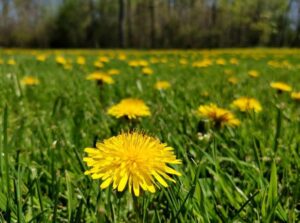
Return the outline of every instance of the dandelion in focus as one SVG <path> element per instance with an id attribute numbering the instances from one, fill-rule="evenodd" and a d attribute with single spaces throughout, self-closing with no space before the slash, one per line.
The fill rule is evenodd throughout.
<path id="1" fill-rule="evenodd" d="M 171 86 L 171 84 L 167 81 L 158 81 L 157 83 L 156 81 L 155 87 L 154 85 L 155 89 L 160 90 L 165 90 L 170 88 Z"/>
<path id="2" fill-rule="evenodd" d="M 181 174 L 169 166 L 169 164 L 181 164 L 181 160 L 177 159 L 172 148 L 161 142 L 158 139 L 136 132 L 130 133 L 123 133 L 105 140 L 101 143 L 97 143 L 95 148 L 85 148 L 85 152 L 89 155 L 83 159 L 90 169 L 85 172 L 86 175 L 90 175 L 94 179 L 101 179 L 100 189 L 104 189 L 112 185 L 113 189 L 117 189 L 117 191 L 122 192 L 127 187 L 129 192 L 137 196 L 141 195 L 141 190 L 153 193 L 161 186 L 168 187 L 167 181 L 176 182 L 170 175 L 174 175 L 181 176 Z"/>
<path id="3" fill-rule="evenodd" d="M 110 107 L 107 112 L 108 114 L 118 118 L 124 117 L 130 119 L 135 119 L 139 117 L 150 116 L 151 114 L 149 107 L 145 104 L 143 100 L 130 98 L 129 98 L 121 100 L 122 101 L 117 104 Z"/>
<path id="4" fill-rule="evenodd" d="M 233 101 L 232 105 L 237 108 L 242 112 L 246 112 L 253 111 L 257 113 L 261 111 L 262 109 L 261 105 L 256 99 L 252 98 L 245 97 L 241 97 Z"/>
<path id="5" fill-rule="evenodd" d="M 234 115 L 231 111 L 221 108 L 220 108 L 214 104 L 210 104 L 208 105 L 202 105 L 198 108 L 198 112 L 199 116 L 209 120 L 212 121 L 215 127 L 222 127 L 226 125 L 229 126 L 234 127 L 240 125 L 240 122 Z"/>

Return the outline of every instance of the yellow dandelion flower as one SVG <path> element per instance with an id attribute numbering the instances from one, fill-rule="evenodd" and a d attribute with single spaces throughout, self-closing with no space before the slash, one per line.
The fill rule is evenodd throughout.
<path id="1" fill-rule="evenodd" d="M 86 62 L 85 58 L 81 56 L 77 58 L 76 63 L 80 65 L 84 65 Z"/>
<path id="2" fill-rule="evenodd" d="M 233 101 L 232 105 L 237 108 L 242 112 L 254 111 L 255 112 L 260 112 L 262 109 L 261 105 L 256 99 L 252 98 L 245 97 L 241 97 Z"/>
<path id="3" fill-rule="evenodd" d="M 225 125 L 232 126 L 232 127 L 240 125 L 240 121 L 235 117 L 233 113 L 228 110 L 221 108 L 220 108 L 214 104 L 211 104 L 207 105 L 201 105 L 198 109 L 198 113 L 201 117 L 206 118 L 213 122 L 216 127 L 222 127 Z"/>
<path id="4" fill-rule="evenodd" d="M 104 56 L 100 57 L 99 58 L 99 62 L 105 63 L 109 62 L 109 58 Z"/>
<path id="5" fill-rule="evenodd" d="M 129 98 L 121 100 L 122 101 L 115 105 L 114 105 L 108 109 L 107 113 L 118 118 L 123 117 L 125 117 L 129 119 L 135 119 L 141 116 L 150 116 L 151 114 L 149 107 L 144 103 L 144 101 L 137 99 Z"/>
<path id="6" fill-rule="evenodd" d="M 126 60 L 126 58 L 127 58 L 125 54 L 120 54 L 118 57 L 118 59 L 124 61 L 122 60 Z"/>
<path id="7" fill-rule="evenodd" d="M 239 63 L 238 59 L 234 58 L 231 58 L 230 61 L 230 63 L 234 65 L 238 65 Z"/>
<path id="8" fill-rule="evenodd" d="M 120 71 L 116 69 L 110 69 L 108 72 L 109 75 L 119 75 L 120 73 Z"/>
<path id="9" fill-rule="evenodd" d="M 7 64 L 12 66 L 16 65 L 16 61 L 13 59 L 9 59 L 7 62 Z"/>
<path id="10" fill-rule="evenodd" d="M 67 61 L 64 57 L 60 56 L 57 56 L 56 59 L 56 63 L 61 64 L 59 65 L 64 65 L 68 62 Z"/>
<path id="11" fill-rule="evenodd" d="M 293 99 L 296 101 L 300 101 L 300 92 L 292 92 L 291 97 Z"/>
<path id="12" fill-rule="evenodd" d="M 20 82 L 21 82 L 22 85 L 30 86 L 37 85 L 40 83 L 38 78 L 31 76 L 26 76 L 22 78 Z"/>
<path id="13" fill-rule="evenodd" d="M 273 82 L 269 85 L 274 89 L 275 89 L 279 92 L 288 92 L 292 91 L 292 87 L 285 83 L 281 82 Z"/>
<path id="14" fill-rule="evenodd" d="M 188 61 L 185 59 L 180 59 L 179 62 L 179 64 L 184 65 L 188 64 Z"/>
<path id="15" fill-rule="evenodd" d="M 153 74 L 153 70 L 151 69 L 152 68 L 146 67 L 142 69 L 142 73 L 146 75 L 152 75 Z"/>
<path id="16" fill-rule="evenodd" d="M 171 87 L 171 84 L 167 81 L 158 81 L 157 83 L 156 81 L 155 87 L 154 85 L 155 89 L 159 90 L 163 90 L 167 89 Z"/>
<path id="17" fill-rule="evenodd" d="M 128 65 L 132 67 L 138 67 L 139 65 L 139 61 L 133 60 L 132 60 L 128 62 Z"/>
<path id="18" fill-rule="evenodd" d="M 98 68 L 102 68 L 104 66 L 103 63 L 102 63 L 99 61 L 95 61 L 94 64 L 95 67 Z"/>
<path id="19" fill-rule="evenodd" d="M 229 79 L 228 77 L 228 82 L 234 85 L 238 83 L 238 79 L 235 77 L 230 77 Z"/>
<path id="20" fill-rule="evenodd" d="M 146 67 L 150 64 L 145 60 L 140 60 L 139 62 L 139 66 Z"/>
<path id="21" fill-rule="evenodd" d="M 4 62 L 1 58 L 0 60 L 0 65 L 3 64 L 4 64 Z"/>
<path id="22" fill-rule="evenodd" d="M 254 70 L 250 70 L 248 73 L 249 76 L 255 78 L 259 77 L 259 75 L 258 71 Z"/>
<path id="23" fill-rule="evenodd" d="M 94 179 L 101 179 L 100 189 L 104 189 L 112 185 L 113 189 L 117 189 L 117 191 L 122 192 L 127 186 L 130 193 L 133 191 L 134 195 L 138 197 L 141 193 L 141 190 L 153 193 L 161 186 L 168 187 L 168 181 L 176 183 L 176 182 L 170 175 L 182 176 L 179 172 L 169 166 L 169 164 L 181 164 L 181 160 L 177 159 L 172 148 L 161 142 L 157 139 L 137 132 L 132 133 L 123 133 L 105 140 L 101 143 L 97 143 L 95 148 L 85 148 L 85 152 L 89 155 L 83 159 L 87 164 L 87 166 L 91 168 L 85 172 L 86 175 L 90 175 Z"/>
<path id="24" fill-rule="evenodd" d="M 40 62 L 44 62 L 46 59 L 47 58 L 46 55 L 42 54 L 37 56 L 36 55 L 36 60 Z"/>
<path id="25" fill-rule="evenodd" d="M 113 84 L 114 82 L 114 81 L 112 77 L 103 73 L 99 72 L 96 72 L 92 73 L 86 76 L 86 79 L 89 80 L 94 80 L 104 82 L 102 83 Z"/>
<path id="26" fill-rule="evenodd" d="M 220 58 L 216 60 L 216 64 L 219 65 L 226 65 L 226 60 L 222 58 Z"/>

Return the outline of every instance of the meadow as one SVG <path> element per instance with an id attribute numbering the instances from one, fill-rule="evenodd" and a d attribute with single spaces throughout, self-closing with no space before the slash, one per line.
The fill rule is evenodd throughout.
<path id="1" fill-rule="evenodd" d="M 1 49 L 0 57 L 0 222 L 263 222 L 300 222 L 300 93 L 300 54 L 298 50 L 284 49 L 247 49 L 188 51 L 170 50 L 164 51 L 104 50 L 21 50 Z M 94 148 L 111 137 L 134 132 L 152 137 L 171 147 L 178 163 L 168 164 L 177 174 L 172 174 L 171 170 L 164 175 L 167 182 L 152 173 L 148 173 L 155 188 L 155 193 L 150 187 L 131 188 L 130 181 L 122 186 L 104 185 L 100 175 L 94 179 L 87 174 L 87 154 L 94 152 L 84 148 Z M 126 98 L 140 99 L 149 110 L 140 117 L 120 116 L 108 112 L 110 108 Z M 240 106 L 232 102 L 243 97 L 254 99 L 255 104 L 252 108 L 249 102 Z M 156 154 L 146 153 L 147 158 L 154 160 Z"/>

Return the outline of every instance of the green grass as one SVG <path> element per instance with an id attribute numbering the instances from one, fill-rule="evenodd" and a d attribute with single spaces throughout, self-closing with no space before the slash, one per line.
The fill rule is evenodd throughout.
<path id="1" fill-rule="evenodd" d="M 4 64 L 0 65 L 0 100 L 1 128 L 0 141 L 0 222 L 263 222 L 300 222 L 300 114 L 299 103 L 292 100 L 289 93 L 278 94 L 268 85 L 273 81 L 284 81 L 300 92 L 300 54 L 295 50 L 259 50 L 195 51 L 124 51 L 128 60 L 122 61 L 117 58 L 120 51 L 63 51 L 57 52 L 75 61 L 79 53 L 87 59 L 86 65 L 81 66 L 73 62 L 73 70 L 66 70 L 55 62 L 55 51 L 0 51 Z M 183 165 L 176 166 L 183 176 L 176 178 L 177 184 L 170 183 L 168 188 L 161 188 L 155 194 L 145 193 L 133 202 L 132 195 L 127 191 L 119 194 L 111 188 L 102 191 L 99 187 L 100 182 L 82 174 L 87 168 L 82 160 L 85 155 L 83 149 L 94 145 L 95 140 L 101 141 L 127 129 L 127 124 L 106 114 L 107 108 L 128 96 L 143 99 L 151 109 L 152 116 L 140 119 L 135 128 L 155 137 L 175 148 L 176 156 L 183 160 Z M 213 136 L 206 140 L 199 140 L 197 132 L 200 119 L 195 112 L 200 104 L 215 103 L 222 107 L 230 109 L 231 102 L 241 96 L 254 97 L 262 103 L 263 111 L 257 114 L 244 114 L 233 110 L 241 121 L 241 125 L 236 128 L 224 128 L 216 132 L 204 127 Z M 122 73 L 114 77 L 115 85 L 104 85 L 100 90 L 94 82 L 85 80 L 86 75 L 96 70 L 92 63 L 101 55 L 107 55 L 111 60 L 100 70 L 117 69 Z M 150 62 L 151 57 L 168 59 L 166 63 L 148 64 L 155 71 L 152 76 L 142 76 L 141 69 L 128 66 L 128 61 L 135 59 L 144 59 Z M 218 57 L 227 60 L 226 66 L 214 64 L 205 68 L 192 67 L 193 62 L 201 60 L 208 55 L 214 62 Z M 41 84 L 31 87 L 24 87 L 19 83 L 24 75 L 33 75 L 39 78 Z M 162 92 L 155 90 L 153 86 L 157 80 L 166 80 L 172 83 L 172 88 Z M 288 61 L 291 65 L 275 68 L 268 65 L 269 60 Z M 47 53 L 48 59 L 43 63 L 36 61 L 33 53 Z M 246 74 L 250 70 L 256 70 L 261 74 L 257 79 L 251 78 Z M 235 76 L 240 80 L 235 86 L 226 81 L 231 76 Z M 10 58 L 14 58 L 17 64 L 13 67 L 4 63 Z M 228 62 L 233 57 L 238 58 L 239 64 L 234 66 Z M 178 62 L 182 57 L 188 60 L 188 65 L 182 65 Z M 233 75 L 224 74 L 225 69 L 232 69 Z"/>

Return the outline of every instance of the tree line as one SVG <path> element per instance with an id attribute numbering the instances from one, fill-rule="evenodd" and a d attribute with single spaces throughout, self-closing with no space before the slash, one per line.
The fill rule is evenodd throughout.
<path id="1" fill-rule="evenodd" d="M 54 0 L 50 1 L 38 0 L 0 0 L 0 43 L 1 47 L 78 48 L 189 48 L 249 47 L 254 46 L 263 46 L 280 47 L 284 46 L 295 47 L 300 46 L 300 0 L 159 0 Z"/>

